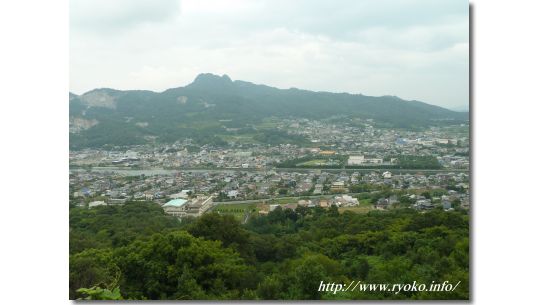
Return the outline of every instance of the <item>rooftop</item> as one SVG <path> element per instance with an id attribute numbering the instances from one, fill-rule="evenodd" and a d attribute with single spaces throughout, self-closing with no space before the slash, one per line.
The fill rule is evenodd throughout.
<path id="1" fill-rule="evenodd" d="M 182 199 L 173 199 L 163 205 L 163 207 L 170 206 L 176 207 L 180 207 L 184 205 L 188 200 Z"/>

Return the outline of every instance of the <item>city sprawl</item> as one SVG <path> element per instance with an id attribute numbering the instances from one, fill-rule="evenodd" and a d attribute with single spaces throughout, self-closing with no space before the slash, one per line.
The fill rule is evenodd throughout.
<path id="1" fill-rule="evenodd" d="M 101 205 L 120 205 L 132 201 L 158 202 L 168 214 L 181 218 L 191 216 L 196 217 L 208 211 L 233 215 L 245 222 L 252 214 L 263 215 L 277 208 L 288 209 L 338 206 L 342 211 L 349 210 L 363 213 L 374 209 L 383 210 L 401 208 L 411 208 L 419 210 L 469 208 L 469 136 L 468 124 L 410 129 L 380 128 L 373 119 L 361 119 L 342 116 L 321 120 L 301 118 L 269 119 L 256 126 L 249 127 L 254 132 L 267 126 L 291 137 L 298 136 L 308 141 L 273 144 L 262 143 L 238 128 L 228 128 L 221 122 L 227 133 L 225 145 L 197 144 L 189 138 L 166 144 L 157 143 L 102 149 L 85 149 L 70 152 L 70 201 L 73 205 L 90 208 Z"/>

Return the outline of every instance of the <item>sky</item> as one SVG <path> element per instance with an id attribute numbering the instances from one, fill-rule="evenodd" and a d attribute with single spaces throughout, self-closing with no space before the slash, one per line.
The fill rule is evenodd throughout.
<path id="1" fill-rule="evenodd" d="M 228 74 L 233 80 L 242 80 L 282 88 L 293 87 L 317 91 L 360 93 L 373 96 L 394 95 L 409 100 L 417 100 L 452 109 L 467 107 L 469 96 L 469 34 L 468 1 L 455 0 L 230 0 L 70 0 L 70 92 L 80 94 L 96 88 L 162 90 L 188 85 L 200 73 Z"/>

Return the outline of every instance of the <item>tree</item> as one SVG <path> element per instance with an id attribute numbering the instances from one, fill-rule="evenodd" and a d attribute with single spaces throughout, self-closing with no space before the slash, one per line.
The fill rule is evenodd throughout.
<path id="1" fill-rule="evenodd" d="M 303 206 L 297 206 L 295 210 L 295 211 L 297 214 L 302 216 L 303 217 L 308 214 L 309 211 L 308 208 L 307 208 Z"/>
<path id="2" fill-rule="evenodd" d="M 184 231 L 165 234 L 156 234 L 147 242 L 137 242 L 117 250 L 114 255 L 117 262 L 123 273 L 121 284 L 122 290 L 126 297 L 138 298 L 145 296 L 150 299 L 168 299 L 177 298 L 181 299 L 196 298 L 218 298 L 236 297 L 243 289 L 256 287 L 249 275 L 251 268 L 247 266 L 237 252 L 229 248 L 223 248 L 220 241 L 213 241 L 196 238 Z"/>
<path id="3" fill-rule="evenodd" d="M 326 275 L 323 266 L 314 262 L 314 261 L 310 259 L 306 259 L 297 266 L 294 273 L 295 281 L 295 286 L 297 289 L 298 295 L 295 296 L 295 298 L 300 299 L 320 299 L 321 294 L 322 293 L 318 291 L 319 285 L 322 280 L 326 280 Z"/>
<path id="4" fill-rule="evenodd" d="M 121 274 L 120 270 L 114 261 L 112 253 L 109 249 L 89 249 L 77 254 L 70 256 L 69 267 L 70 295 L 70 299 L 83 297 L 82 293 L 86 293 L 86 297 L 96 297 L 106 291 L 97 289 L 102 286 L 106 289 L 112 290 L 117 287 L 118 280 Z M 76 290 L 84 287 L 93 287 L 83 291 Z"/>
<path id="5" fill-rule="evenodd" d="M 282 294 L 285 289 L 285 287 L 278 275 L 273 274 L 264 278 L 264 279 L 259 285 L 257 291 L 258 295 L 263 299 L 268 300 L 276 300 L 281 299 Z"/>
<path id="6" fill-rule="evenodd" d="M 128 204 L 122 207 L 107 207 L 92 209 L 72 208 L 70 212 L 71 243 L 75 246 L 70 256 L 70 298 L 103 299 L 121 298 L 128 299 L 178 299 L 182 300 L 213 299 L 364 299 L 468 299 L 469 243 L 468 211 L 458 209 L 454 211 L 432 210 L 421 213 L 411 209 L 395 209 L 387 211 L 371 211 L 363 215 L 349 211 L 339 214 L 335 207 L 330 209 L 297 207 L 296 212 L 278 207 L 267 216 L 253 215 L 244 226 L 235 217 L 210 213 L 197 218 L 186 219 L 179 223 L 173 218 L 166 216 L 157 204 Z M 448 293 L 423 293 L 410 291 L 398 294 L 345 293 L 325 294 L 317 292 L 321 280 L 328 282 L 347 283 L 351 280 L 361 280 L 373 283 L 393 282 L 410 283 L 414 280 L 428 283 L 440 279 L 462 282 L 457 291 Z"/>
<path id="7" fill-rule="evenodd" d="M 337 217 L 339 216 L 338 207 L 335 205 L 331 205 L 327 213 L 330 217 Z"/>
<path id="8" fill-rule="evenodd" d="M 77 293 L 83 295 L 82 300 L 121 300 L 123 299 L 121 295 L 119 287 L 117 287 L 111 290 L 95 286 L 90 288 L 81 288 L 77 290 Z"/>
<path id="9" fill-rule="evenodd" d="M 177 290 L 173 297 L 173 299 L 187 300 L 206 299 L 207 297 L 202 289 L 193 276 L 191 271 L 188 266 L 183 266 L 183 270 L 178 280 Z"/>
<path id="10" fill-rule="evenodd" d="M 368 276 L 370 270 L 370 266 L 367 260 L 366 259 L 361 257 L 355 260 L 351 261 L 351 263 L 348 270 L 348 275 L 352 278 L 360 280 L 366 280 Z"/>
<path id="11" fill-rule="evenodd" d="M 216 213 L 206 213 L 199 218 L 187 228 L 187 231 L 196 237 L 203 237 L 210 240 L 219 240 L 226 247 L 232 244 L 242 245 L 248 242 L 248 235 L 247 231 L 243 229 L 237 219 L 231 215 L 220 215 Z"/>

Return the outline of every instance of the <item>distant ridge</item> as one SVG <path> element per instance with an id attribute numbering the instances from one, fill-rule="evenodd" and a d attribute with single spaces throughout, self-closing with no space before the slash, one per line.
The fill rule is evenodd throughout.
<path id="1" fill-rule="evenodd" d="M 372 119 L 384 126 L 391 127 L 413 128 L 441 124 L 456 124 L 468 121 L 468 113 L 454 111 L 417 101 L 407 101 L 394 96 L 373 97 L 360 94 L 317 92 L 293 88 L 281 89 L 239 80 L 234 81 L 227 75 L 221 76 L 209 73 L 198 74 L 192 83 L 183 87 L 173 88 L 160 92 L 141 90 L 118 90 L 106 88 L 92 90 L 81 95 L 70 93 L 70 147 L 74 149 L 107 145 L 128 145 L 148 143 L 148 141 L 172 142 L 182 138 L 204 136 L 214 139 L 224 129 L 218 122 L 224 120 L 228 122 L 226 127 L 245 128 L 267 117 L 297 117 L 315 119 L 322 119 L 330 116 L 341 115 Z"/>

